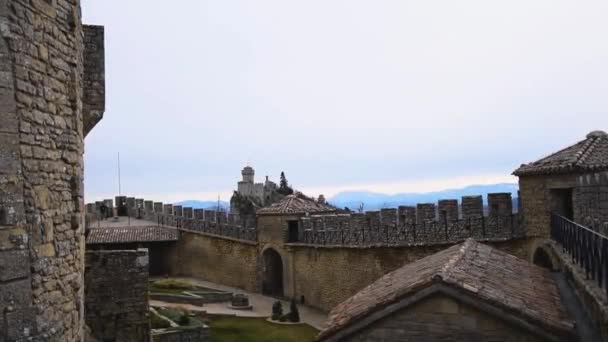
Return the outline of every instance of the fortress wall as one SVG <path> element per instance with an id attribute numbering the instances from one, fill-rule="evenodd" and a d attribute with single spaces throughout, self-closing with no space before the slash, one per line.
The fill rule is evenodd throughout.
<path id="1" fill-rule="evenodd" d="M 231 239 L 182 231 L 179 240 L 172 249 L 169 255 L 170 272 L 172 276 L 194 277 L 225 285 L 244 289 L 248 291 L 256 291 L 257 278 L 258 256 L 257 244 L 253 242 L 247 242 Z"/>
<path id="2" fill-rule="evenodd" d="M 0 341 L 81 341 L 84 323 L 83 293 L 84 267 L 84 209 L 83 169 L 84 137 L 101 118 L 103 103 L 103 28 L 98 26 L 86 26 L 81 23 L 80 0 L 47 1 L 43 0 L 0 0 L 0 272 Z M 97 118 L 91 119 L 93 109 Z"/>
<path id="3" fill-rule="evenodd" d="M 148 295 L 149 261 L 147 249 L 134 250 L 86 251 L 85 294 L 86 312 L 86 323 L 90 327 L 92 335 L 100 341 L 110 340 L 125 341 L 148 341 L 150 337 L 150 327 L 148 315 Z"/>
<path id="4" fill-rule="evenodd" d="M 481 196 L 468 196 L 462 198 L 462 209 L 455 199 L 439 200 L 438 207 L 433 203 L 425 203 L 415 206 L 401 206 L 397 209 L 387 208 L 377 211 L 370 211 L 362 214 L 332 215 L 311 215 L 300 218 L 300 242 L 309 245 L 364 246 L 426 245 L 458 242 L 470 237 L 483 241 L 492 240 L 506 240 L 524 236 L 524 227 L 521 223 L 521 215 L 512 213 L 511 194 L 488 194 L 488 202 L 496 207 L 487 216 L 483 215 L 483 200 Z"/>
<path id="5" fill-rule="evenodd" d="M 380 247 L 360 248 L 291 246 L 287 248 L 287 253 L 292 260 L 283 261 L 293 265 L 286 268 L 294 273 L 286 279 L 293 279 L 285 285 L 286 293 L 299 301 L 303 295 L 307 304 L 318 308 L 326 312 L 335 306 L 353 295 L 385 274 L 398 268 L 405 264 L 433 254 L 450 246 L 444 245 L 397 247 Z M 529 260 L 530 249 L 527 240 L 522 239 L 503 242 L 489 243 L 495 247 L 522 258 Z"/>

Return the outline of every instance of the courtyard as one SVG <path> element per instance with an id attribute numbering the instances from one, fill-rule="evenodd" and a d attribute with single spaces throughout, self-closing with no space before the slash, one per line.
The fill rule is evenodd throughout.
<path id="1" fill-rule="evenodd" d="M 322 328 L 322 324 L 327 317 L 324 313 L 316 309 L 302 305 L 298 305 L 301 320 L 300 324 L 282 324 L 272 323 L 267 320 L 272 312 L 272 306 L 277 300 L 276 298 L 244 291 L 238 289 L 193 278 L 166 278 L 162 279 L 153 279 L 150 284 L 150 307 L 154 308 L 154 312 L 162 315 L 177 323 L 173 328 L 178 329 L 183 325 L 179 323 L 182 315 L 190 317 L 184 327 L 203 324 L 209 326 L 210 341 L 254 341 L 258 342 L 271 341 L 314 341 L 315 337 Z M 190 303 L 182 302 L 174 302 L 170 300 L 158 300 L 159 297 L 153 294 L 159 292 L 174 295 L 199 291 L 203 289 L 208 292 L 239 294 L 247 295 L 252 306 L 252 310 L 240 310 L 231 308 L 228 301 L 199 304 L 194 299 Z M 289 302 L 281 301 L 284 309 L 289 308 Z"/>

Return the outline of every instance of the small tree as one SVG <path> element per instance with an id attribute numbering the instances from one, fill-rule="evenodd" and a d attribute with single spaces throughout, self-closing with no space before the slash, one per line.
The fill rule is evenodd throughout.
<path id="1" fill-rule="evenodd" d="M 279 320 L 283 315 L 283 311 L 282 304 L 280 301 L 277 301 L 273 304 L 272 309 L 272 320 Z"/>
<path id="2" fill-rule="evenodd" d="M 288 321 L 296 323 L 300 321 L 300 319 L 299 312 L 295 301 L 293 298 L 290 305 L 290 311 L 288 315 Z"/>
<path id="3" fill-rule="evenodd" d="M 280 176 L 280 180 L 279 189 L 276 191 L 285 196 L 293 194 L 293 190 L 289 185 L 285 175 L 283 171 L 282 171 Z"/>

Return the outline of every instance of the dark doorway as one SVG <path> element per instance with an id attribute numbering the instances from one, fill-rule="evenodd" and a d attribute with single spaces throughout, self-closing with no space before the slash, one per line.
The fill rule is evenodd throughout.
<path id="1" fill-rule="evenodd" d="M 563 189 L 550 189 L 552 211 L 557 214 L 566 218 L 573 221 L 573 192 L 571 188 L 567 188 Z"/>
<path id="2" fill-rule="evenodd" d="M 263 273 L 262 293 L 269 296 L 282 297 L 283 295 L 283 265 L 281 257 L 279 253 L 273 249 L 267 249 L 263 254 L 263 260 L 264 264 Z"/>
<path id="3" fill-rule="evenodd" d="M 298 238 L 299 222 L 295 220 L 287 221 L 288 225 L 288 238 L 287 242 L 298 242 Z"/>
<path id="4" fill-rule="evenodd" d="M 553 270 L 553 264 L 550 257 L 549 256 L 546 251 L 541 248 L 538 248 L 535 252 L 533 258 L 533 263 L 538 266 L 545 268 L 549 270 Z"/>

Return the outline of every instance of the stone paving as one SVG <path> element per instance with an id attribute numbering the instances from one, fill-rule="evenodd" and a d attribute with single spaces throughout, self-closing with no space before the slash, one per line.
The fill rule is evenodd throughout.
<path id="1" fill-rule="evenodd" d="M 192 283 L 192 284 L 208 288 L 236 293 L 242 293 L 248 295 L 250 303 L 254 308 L 251 310 L 235 310 L 228 307 L 229 303 L 212 303 L 201 306 L 197 306 L 186 304 L 179 304 L 167 303 L 155 300 L 150 300 L 150 306 L 169 307 L 180 307 L 185 308 L 191 311 L 204 311 L 210 314 L 215 314 L 234 315 L 244 317 L 270 317 L 272 310 L 272 304 L 277 300 L 274 298 L 254 293 L 250 293 L 239 289 L 230 287 L 192 278 L 174 278 Z M 302 322 L 308 324 L 316 329 L 321 330 L 328 316 L 321 311 L 310 307 L 298 304 L 299 313 Z M 290 303 L 282 300 L 284 312 L 288 312 Z"/>

